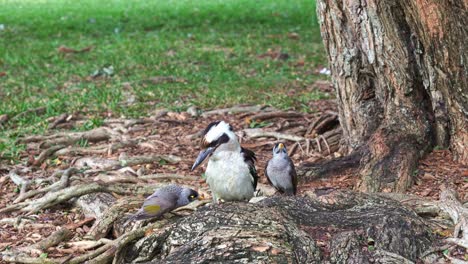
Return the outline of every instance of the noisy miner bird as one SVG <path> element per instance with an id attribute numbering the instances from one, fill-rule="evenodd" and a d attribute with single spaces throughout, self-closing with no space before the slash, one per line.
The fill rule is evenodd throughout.
<path id="1" fill-rule="evenodd" d="M 282 143 L 276 143 L 273 149 L 273 157 L 267 163 L 265 170 L 265 174 L 270 184 L 274 187 L 280 192 L 289 195 L 295 195 L 297 187 L 297 176 L 295 168 L 293 163 L 287 153 L 285 145 Z"/>
<path id="2" fill-rule="evenodd" d="M 208 163 L 205 173 L 207 182 L 211 189 L 214 202 L 217 203 L 221 200 L 224 201 L 247 201 L 254 196 L 254 192 L 257 185 L 258 176 L 254 164 L 256 160 L 255 154 L 251 151 L 241 147 L 236 135 L 233 131 L 232 126 L 223 121 L 217 121 L 209 124 L 203 133 L 202 146 L 203 150 L 201 151 L 192 167 L 192 171 L 204 161 L 208 157 L 210 157 Z"/>
<path id="3" fill-rule="evenodd" d="M 179 207 L 184 206 L 195 200 L 199 198 L 199 194 L 194 190 L 189 188 L 183 187 L 173 184 L 172 184 L 156 190 L 153 194 L 146 198 L 141 209 L 134 214 L 129 220 L 142 220 L 146 219 L 157 218 L 168 212 L 169 212 Z"/>

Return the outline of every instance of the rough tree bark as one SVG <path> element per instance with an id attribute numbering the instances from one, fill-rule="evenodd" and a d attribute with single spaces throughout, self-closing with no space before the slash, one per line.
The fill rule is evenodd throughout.
<path id="1" fill-rule="evenodd" d="M 412 183 L 412 173 L 421 157 L 435 146 L 449 147 L 458 161 L 468 165 L 468 106 L 467 55 L 468 31 L 466 26 L 468 22 L 467 2 L 463 0 L 397 0 L 393 1 L 373 0 L 318 0 L 317 5 L 323 40 L 328 55 L 339 107 L 340 122 L 343 129 L 346 153 L 358 152 L 362 155 L 360 168 L 361 180 L 357 187 L 363 191 L 405 191 Z"/>
<path id="2" fill-rule="evenodd" d="M 336 191 L 320 197 L 308 196 L 300 198 L 275 196 L 264 200 L 256 204 L 240 203 L 228 203 L 207 207 L 164 228 L 146 232 L 146 236 L 128 245 L 117 253 L 114 263 L 146 262 L 155 263 L 210 263 L 215 262 L 236 263 L 410 263 L 417 260 L 430 246 L 433 238 L 428 228 L 421 219 L 413 212 L 404 208 L 398 202 L 376 196 L 357 193 Z"/>

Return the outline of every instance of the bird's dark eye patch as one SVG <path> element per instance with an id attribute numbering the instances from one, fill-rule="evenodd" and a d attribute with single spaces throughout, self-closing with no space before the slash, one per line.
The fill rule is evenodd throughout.
<path id="1" fill-rule="evenodd" d="M 192 190 L 189 196 L 188 195 L 188 199 L 189 201 L 193 201 L 197 199 L 199 195 L 198 194 L 196 191 Z"/>
<path id="2" fill-rule="evenodd" d="M 220 145 L 229 141 L 229 136 L 228 136 L 224 133 L 223 135 L 216 140 L 207 145 L 207 147 L 210 147 L 214 148 Z"/>

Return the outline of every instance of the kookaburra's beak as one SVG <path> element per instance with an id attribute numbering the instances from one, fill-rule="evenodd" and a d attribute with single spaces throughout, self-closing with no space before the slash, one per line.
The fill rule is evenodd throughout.
<path id="1" fill-rule="evenodd" d="M 212 153 L 213 153 L 216 148 L 214 147 L 208 147 L 200 152 L 196 160 L 191 169 L 192 171 L 197 167 Z"/>

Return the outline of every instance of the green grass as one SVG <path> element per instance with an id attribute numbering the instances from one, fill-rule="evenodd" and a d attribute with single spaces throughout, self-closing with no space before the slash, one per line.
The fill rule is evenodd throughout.
<path id="1" fill-rule="evenodd" d="M 98 120 L 105 115 L 134 117 L 146 115 L 158 107 L 182 111 L 192 104 L 207 109 L 244 103 L 255 104 L 268 104 L 282 109 L 291 108 L 302 111 L 310 110 L 306 102 L 327 97 L 313 88 L 314 81 L 325 77 L 314 74 L 317 66 L 327 64 L 315 15 L 315 2 L 311 0 L 279 0 L 259 1 L 239 0 L 235 1 L 205 0 L 192 1 L 184 0 L 110 0 L 104 1 L 82 0 L 20 0 L 12 1 L 0 0 L 0 23 L 5 26 L 0 32 L 0 73 L 5 72 L 6 76 L 0 77 L 0 114 L 12 116 L 37 107 L 46 107 L 46 114 L 38 116 L 30 114 L 8 123 L 0 132 L 0 156 L 14 157 L 22 148 L 11 143 L 20 135 L 35 133 L 42 133 L 47 126 L 46 118 L 60 114 L 80 111 Z M 287 62 L 257 57 L 269 50 L 282 50 L 290 56 Z M 61 54 L 56 49 L 62 45 L 76 49 L 93 46 L 92 51 L 78 54 Z M 94 80 L 89 77 L 94 71 L 113 65 L 114 75 Z M 178 82 L 162 83 L 152 83 L 144 80 L 157 76 L 174 76 Z M 291 33 L 298 33 L 299 39 L 287 37 Z M 130 95 L 136 100 L 130 104 L 126 103 Z M 304 66 L 294 66 L 300 61 L 304 61 Z"/>

